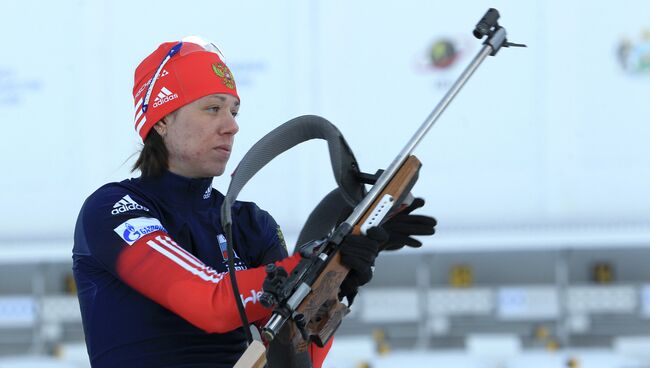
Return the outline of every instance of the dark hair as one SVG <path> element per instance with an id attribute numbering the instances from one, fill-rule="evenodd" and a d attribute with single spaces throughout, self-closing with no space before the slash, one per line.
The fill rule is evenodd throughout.
<path id="1" fill-rule="evenodd" d="M 131 171 L 140 170 L 143 177 L 156 177 L 161 175 L 168 167 L 168 151 L 164 143 L 162 138 L 155 129 L 151 129 L 144 141 L 144 144 L 139 156 Z"/>

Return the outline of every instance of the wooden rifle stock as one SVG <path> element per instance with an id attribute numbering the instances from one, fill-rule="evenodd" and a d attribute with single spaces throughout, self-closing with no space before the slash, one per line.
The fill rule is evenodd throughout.
<path id="1" fill-rule="evenodd" d="M 322 347 L 328 342 L 341 323 L 343 318 L 349 311 L 346 305 L 338 301 L 339 288 L 350 270 L 340 262 L 340 255 L 337 250 L 330 258 L 324 268 L 314 282 L 309 293 L 296 309 L 296 313 L 303 315 L 306 322 L 305 330 L 307 334 L 307 340 L 292 323 L 290 327 L 291 335 L 290 339 L 295 355 L 307 356 L 309 344 L 313 342 Z M 358 223 L 354 224 L 351 234 L 357 235 L 361 234 L 361 226 L 380 204 L 382 198 L 386 195 L 390 195 L 394 200 L 393 207 L 401 205 L 397 201 L 405 196 L 413 186 L 417 179 L 421 163 L 417 157 L 410 155 L 373 203 L 363 215 Z M 259 349 L 259 341 L 255 346 L 251 345 L 242 356 L 235 367 L 248 368 L 262 367 L 266 362 L 265 351 Z"/>
<path id="2" fill-rule="evenodd" d="M 267 361 L 265 353 L 266 351 L 264 344 L 258 340 L 254 340 L 249 346 L 245 352 L 236 363 L 232 368 L 264 368 Z"/>
<path id="3" fill-rule="evenodd" d="M 304 315 L 304 320 L 309 321 L 306 327 L 309 338 L 319 346 L 324 346 L 339 326 L 343 317 L 347 314 L 348 308 L 338 301 L 338 293 L 341 285 L 350 270 L 340 262 L 340 255 L 338 250 L 329 261 L 312 286 L 311 292 L 295 310 Z M 382 197 L 387 194 L 396 200 L 403 197 L 412 187 L 418 175 L 422 163 L 413 155 L 407 159 L 374 202 L 364 214 L 359 222 L 355 224 L 351 233 L 355 235 L 361 234 L 361 226 L 368 218 L 380 202 Z M 306 349 L 307 345 L 299 341 L 304 341 L 300 333 L 294 333 L 295 349 Z M 393 203 L 394 207 L 400 203 Z"/>

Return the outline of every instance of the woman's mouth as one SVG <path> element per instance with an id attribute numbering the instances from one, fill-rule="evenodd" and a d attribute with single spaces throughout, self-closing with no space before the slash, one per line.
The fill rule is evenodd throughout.
<path id="1" fill-rule="evenodd" d="M 231 153 L 232 146 L 228 145 L 221 145 L 214 148 L 215 150 L 229 154 Z"/>

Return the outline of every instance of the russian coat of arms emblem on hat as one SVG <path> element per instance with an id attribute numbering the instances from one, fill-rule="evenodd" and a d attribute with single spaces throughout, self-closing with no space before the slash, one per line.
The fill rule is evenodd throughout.
<path id="1" fill-rule="evenodd" d="M 225 86 L 231 89 L 235 89 L 235 84 L 233 76 L 229 69 L 226 65 L 222 63 L 212 64 L 212 69 L 215 74 L 220 78 Z"/>

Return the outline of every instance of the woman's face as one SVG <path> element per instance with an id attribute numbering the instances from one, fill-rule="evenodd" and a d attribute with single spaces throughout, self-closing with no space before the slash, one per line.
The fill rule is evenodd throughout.
<path id="1" fill-rule="evenodd" d="M 224 172 L 226 164 L 230 156 L 235 136 L 239 128 L 235 120 L 239 107 L 239 100 L 231 95 L 223 94 L 215 94 L 203 97 L 182 107 L 168 115 L 154 126 L 157 131 L 162 137 L 169 153 L 169 170 L 176 174 L 192 178 L 219 176 Z"/>

